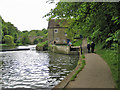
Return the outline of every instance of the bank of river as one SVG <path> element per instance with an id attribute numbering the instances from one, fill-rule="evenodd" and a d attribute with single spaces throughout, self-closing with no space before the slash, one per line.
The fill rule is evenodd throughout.
<path id="1" fill-rule="evenodd" d="M 31 50 L 25 51 L 14 51 L 0 52 L 0 60 L 3 60 L 2 73 L 2 88 L 31 88 L 36 90 L 40 88 L 52 88 L 58 84 L 58 83 L 64 79 L 66 75 L 67 75 L 76 67 L 78 60 L 78 56 L 76 55 L 68 55 L 58 54 L 47 52 L 39 52 L 32 48 Z"/>

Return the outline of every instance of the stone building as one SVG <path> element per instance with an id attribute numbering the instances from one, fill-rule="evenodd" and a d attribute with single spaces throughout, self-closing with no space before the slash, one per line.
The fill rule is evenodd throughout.
<path id="1" fill-rule="evenodd" d="M 61 19 L 63 20 L 60 19 L 56 20 L 55 19 L 51 19 L 48 24 L 48 44 L 54 44 L 54 42 L 55 40 L 56 44 L 66 44 L 67 40 L 67 33 L 66 35 L 65 30 L 67 27 L 67 20 L 63 19 L 65 20 Z M 60 24 L 61 22 L 62 24 L 63 25 Z"/>

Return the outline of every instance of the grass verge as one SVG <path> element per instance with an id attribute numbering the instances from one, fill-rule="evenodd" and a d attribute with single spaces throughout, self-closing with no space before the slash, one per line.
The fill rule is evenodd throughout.
<path id="1" fill-rule="evenodd" d="M 119 67 L 118 63 L 119 65 L 118 56 L 118 51 L 117 50 L 105 49 L 101 49 L 101 46 L 100 45 L 96 45 L 96 53 L 100 55 L 105 61 L 109 66 L 111 70 L 114 81 L 116 85 L 115 87 L 118 88 L 119 84 L 120 86 L 120 81 L 118 77 L 118 75 L 120 72 L 118 65 Z"/>
<path id="2" fill-rule="evenodd" d="M 86 64 L 85 60 L 82 60 L 81 66 L 75 73 L 71 78 L 70 81 L 74 81 L 77 76 L 77 75 L 81 70 L 82 72 L 82 70 Z M 79 62 L 78 61 L 78 63 L 79 63 Z"/>

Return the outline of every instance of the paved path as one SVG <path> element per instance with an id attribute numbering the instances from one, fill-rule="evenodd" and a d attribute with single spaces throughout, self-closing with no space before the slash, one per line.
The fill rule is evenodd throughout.
<path id="1" fill-rule="evenodd" d="M 85 38 L 83 41 L 83 51 L 85 55 L 86 64 L 83 70 L 80 72 L 75 80 L 75 81 L 68 82 L 70 83 L 65 87 L 68 88 L 114 88 L 114 82 L 112 78 L 112 74 L 109 67 L 105 62 L 99 55 L 92 53 L 87 53 L 87 47 L 86 49 L 87 44 L 87 40 Z"/>

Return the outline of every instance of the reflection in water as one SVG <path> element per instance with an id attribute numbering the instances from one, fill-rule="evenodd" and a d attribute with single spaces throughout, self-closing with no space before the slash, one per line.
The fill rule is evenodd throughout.
<path id="1" fill-rule="evenodd" d="M 2 83 L 3 83 L 2 87 L 5 88 L 31 88 L 37 90 L 35 89 L 42 88 L 52 88 L 56 85 L 69 73 L 74 69 L 76 65 L 78 60 L 78 56 L 72 56 L 60 54 L 51 53 L 45 52 L 27 51 L 14 51 L 10 52 L 6 52 L 0 53 L 0 59 L 2 59 L 4 63 L 3 62 L 2 71 Z"/>

